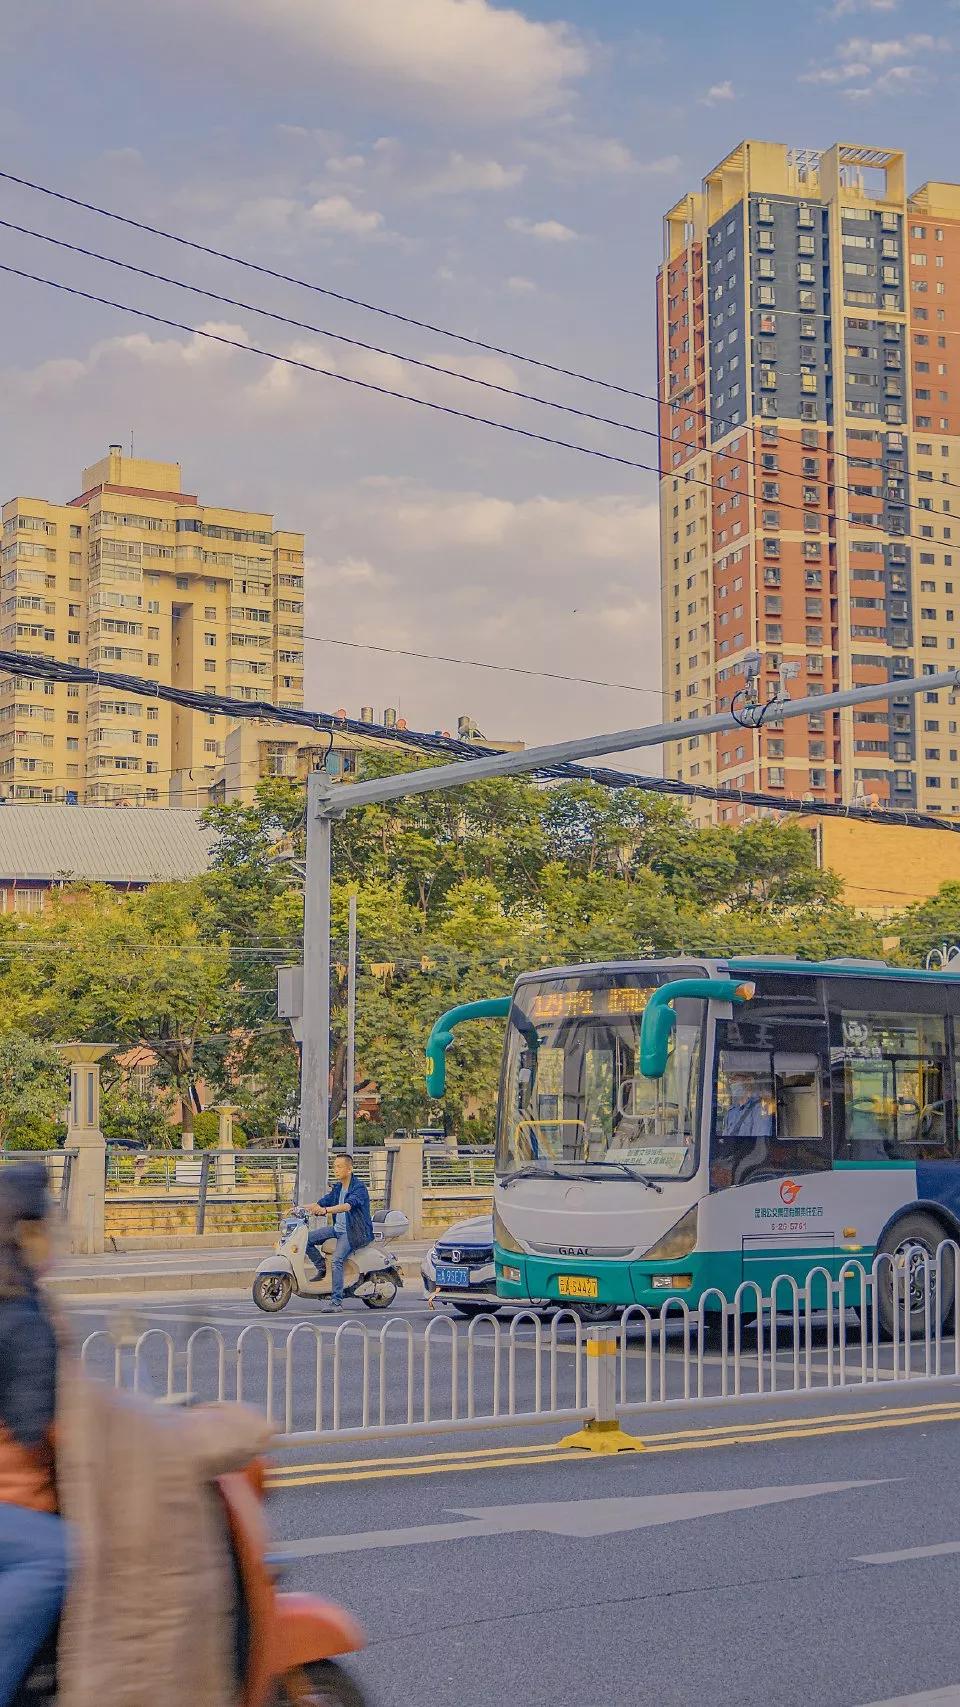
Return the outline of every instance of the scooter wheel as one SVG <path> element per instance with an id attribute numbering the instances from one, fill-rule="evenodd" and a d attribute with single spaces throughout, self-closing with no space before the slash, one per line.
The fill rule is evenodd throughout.
<path id="1" fill-rule="evenodd" d="M 289 1302 L 293 1291 L 292 1279 L 289 1275 L 266 1274 L 256 1277 L 253 1288 L 253 1301 L 265 1313 L 275 1313 L 284 1309 Z"/>
<path id="2" fill-rule="evenodd" d="M 283 1681 L 283 1700 L 304 1707 L 370 1707 L 369 1701 L 357 1684 L 339 1665 L 333 1662 L 316 1662 L 305 1666 Z"/>
<path id="3" fill-rule="evenodd" d="M 387 1276 L 381 1276 L 377 1281 L 371 1293 L 363 1295 L 363 1301 L 367 1307 L 375 1311 L 387 1309 L 392 1305 L 397 1295 L 398 1288 L 395 1282 Z"/>

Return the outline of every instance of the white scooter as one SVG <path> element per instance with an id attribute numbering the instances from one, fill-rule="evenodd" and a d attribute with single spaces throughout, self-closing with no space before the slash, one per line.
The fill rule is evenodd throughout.
<path id="1" fill-rule="evenodd" d="M 331 1297 L 333 1284 L 332 1261 L 337 1242 L 332 1226 L 328 1237 L 307 1251 L 311 1214 L 302 1207 L 293 1207 L 282 1222 L 274 1253 L 259 1264 L 253 1287 L 253 1300 L 263 1312 L 276 1313 L 285 1308 L 294 1294 L 303 1297 Z M 408 1218 L 401 1210 L 385 1210 L 374 1215 L 374 1241 L 350 1253 L 344 1265 L 344 1297 L 356 1297 L 374 1311 L 389 1308 L 403 1282 L 399 1256 L 384 1243 L 387 1238 L 403 1238 L 409 1230 Z"/>

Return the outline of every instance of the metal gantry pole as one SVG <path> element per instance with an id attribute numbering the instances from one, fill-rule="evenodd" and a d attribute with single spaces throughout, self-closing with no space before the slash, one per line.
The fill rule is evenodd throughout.
<path id="1" fill-rule="evenodd" d="M 533 772 L 548 773 L 555 766 L 586 758 L 683 741 L 689 737 L 740 728 L 753 731 L 772 721 L 876 702 L 942 688 L 960 688 L 960 671 L 951 670 L 924 677 L 898 680 L 794 700 L 780 699 L 746 708 L 740 716 L 724 712 L 702 717 L 578 738 L 551 745 L 497 753 L 350 784 L 344 790 L 344 810 L 434 791 L 462 787 L 484 778 Z M 574 776 L 559 776 L 556 780 L 576 780 Z M 736 800 L 736 790 L 731 790 L 731 799 Z"/>
<path id="2" fill-rule="evenodd" d="M 301 1202 L 315 1202 L 326 1189 L 329 1173 L 331 939 L 330 934 L 332 831 L 333 814 L 328 811 L 332 786 L 325 772 L 311 772 L 307 782 L 306 863 L 304 918 L 303 1027 L 301 1086 L 299 1193 Z"/>
<path id="3" fill-rule="evenodd" d="M 744 709 L 743 717 L 729 712 L 565 741 L 557 744 L 463 760 L 363 782 L 333 786 L 325 773 L 311 773 L 307 783 L 307 875 L 305 900 L 300 1185 L 301 1201 L 315 1198 L 326 1185 L 328 1174 L 330 1087 L 330 901 L 332 822 L 355 808 L 424 793 L 462 787 L 486 777 L 537 772 L 548 775 L 552 767 L 580 759 L 638 748 L 661 746 L 699 734 L 741 728 L 756 730 L 764 721 L 781 720 L 941 689 L 960 690 L 960 671 L 951 670 L 795 700 L 781 699 Z"/>
<path id="4" fill-rule="evenodd" d="M 355 1054 L 357 942 L 357 897 L 353 894 L 349 899 L 347 1021 L 346 1066 L 346 1149 L 351 1156 L 354 1152 L 355 1126 Z"/>

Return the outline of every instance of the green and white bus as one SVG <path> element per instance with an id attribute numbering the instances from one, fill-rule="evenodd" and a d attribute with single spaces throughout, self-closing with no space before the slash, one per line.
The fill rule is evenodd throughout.
<path id="1" fill-rule="evenodd" d="M 509 1000 L 476 1005 L 508 1018 L 499 1099 L 494 1201 L 497 1294 L 505 1300 L 567 1304 L 599 1319 L 635 1304 L 659 1308 L 669 1295 L 695 1306 L 706 1293 L 732 1300 L 744 1281 L 754 1281 L 765 1299 L 775 1276 L 787 1273 L 802 1285 L 813 1270 L 824 1269 L 834 1280 L 888 1252 L 877 1293 L 882 1325 L 891 1326 L 895 1266 L 903 1270 L 916 1311 L 915 1264 L 946 1240 L 960 1240 L 960 974 L 897 969 L 874 961 L 810 961 L 746 956 L 728 959 L 643 960 L 556 968 L 521 975 Z M 934 1304 L 944 1322 L 954 1308 L 955 1264 L 942 1260 Z M 470 1007 L 439 1021 L 441 1049 Z"/>

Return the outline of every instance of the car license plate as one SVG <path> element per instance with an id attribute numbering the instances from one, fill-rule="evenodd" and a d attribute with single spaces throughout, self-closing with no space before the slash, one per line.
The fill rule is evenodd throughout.
<path id="1" fill-rule="evenodd" d="M 574 1275 L 560 1275 L 558 1279 L 558 1289 L 560 1296 L 575 1298 L 598 1298 L 598 1279 L 592 1276 Z"/>
<path id="2" fill-rule="evenodd" d="M 436 1281 L 439 1286 L 462 1288 L 470 1286 L 469 1271 L 466 1267 L 438 1266 L 436 1270 Z"/>

